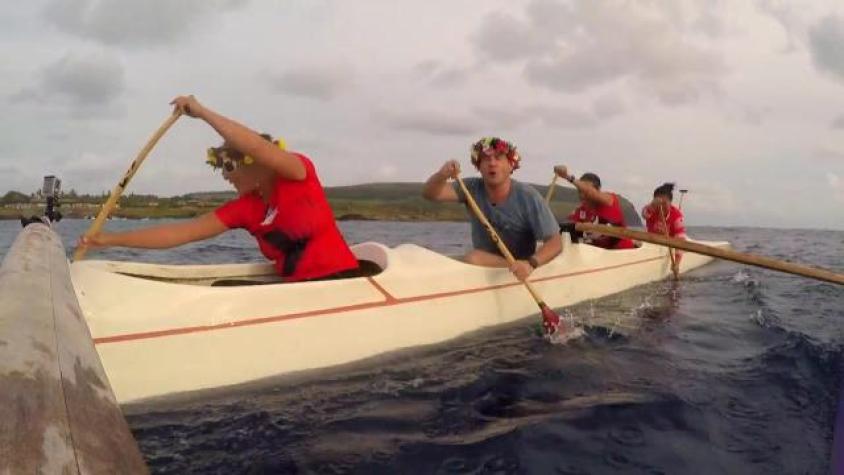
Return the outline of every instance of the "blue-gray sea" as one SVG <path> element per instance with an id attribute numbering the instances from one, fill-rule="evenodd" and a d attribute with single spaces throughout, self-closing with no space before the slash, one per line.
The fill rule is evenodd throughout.
<path id="1" fill-rule="evenodd" d="M 829 471 L 844 345 L 844 287 L 728 262 L 717 262 L 688 274 L 679 283 L 659 282 L 559 311 L 643 320 L 636 330 L 626 334 L 591 331 L 583 338 L 563 345 L 547 343 L 537 332 L 537 318 L 486 330 L 433 347 L 409 351 L 343 368 L 269 382 L 252 388 L 172 402 L 161 406 L 128 408 L 128 422 L 153 473 L 171 474 L 300 473 L 462 473 L 821 474 Z M 844 271 L 844 231 L 693 227 L 689 232 L 694 238 L 730 241 L 736 250 Z M 350 244 L 371 240 L 393 245 L 410 241 L 451 255 L 463 252 L 469 244 L 467 223 L 342 222 L 341 227 Z M 232 232 L 213 240 L 167 251 L 110 250 L 95 253 L 100 258 L 182 263 L 242 262 L 262 259 L 246 233 Z M 90 221 L 66 220 L 55 225 L 69 249 Z M 4 255 L 20 226 L 16 221 L 0 222 L 0 256 Z M 109 230 L 151 225 L 154 221 L 114 221 L 108 223 Z"/>

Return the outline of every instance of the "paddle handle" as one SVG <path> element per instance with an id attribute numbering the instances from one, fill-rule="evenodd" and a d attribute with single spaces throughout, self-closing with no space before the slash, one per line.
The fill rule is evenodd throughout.
<path id="1" fill-rule="evenodd" d="M 732 251 L 685 240 L 667 237 L 657 234 L 610 226 L 587 223 L 575 223 L 576 230 L 583 232 L 593 232 L 616 237 L 632 239 L 675 248 L 690 252 L 783 272 L 837 284 L 844 285 L 844 275 L 835 273 L 828 270 L 791 263 L 766 257 Z"/>
<path id="2" fill-rule="evenodd" d="M 85 233 L 86 238 L 92 236 L 100 232 L 108 215 L 112 211 L 129 182 L 137 171 L 150 152 L 160 139 L 182 114 L 181 111 L 174 111 L 164 122 L 148 141 L 131 163 L 127 171 L 111 192 L 110 196 L 101 208 L 93 223 Z M 73 257 L 73 261 L 82 260 L 87 252 L 87 246 L 81 245 L 76 248 Z"/>
<path id="3" fill-rule="evenodd" d="M 515 259 L 503 241 L 493 227 L 477 204 L 473 197 L 467 188 L 461 177 L 457 176 L 456 179 L 462 190 L 468 204 L 475 215 L 486 229 L 492 240 L 497 246 L 500 252 L 511 266 L 515 263 Z M 546 305 L 538 293 L 528 281 L 524 279 L 523 283 L 537 303 L 542 307 Z"/>
<path id="4" fill-rule="evenodd" d="M 546 203 L 550 205 L 551 200 L 553 196 L 558 178 L 558 175 L 555 173 L 546 193 L 545 199 Z"/>

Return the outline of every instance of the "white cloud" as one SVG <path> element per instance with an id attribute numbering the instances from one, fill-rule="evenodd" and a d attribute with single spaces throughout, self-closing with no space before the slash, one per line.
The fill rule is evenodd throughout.
<path id="1" fill-rule="evenodd" d="M 803 42 L 804 28 L 803 23 L 796 5 L 783 0 L 757 0 L 756 4 L 759 11 L 769 16 L 777 22 L 783 30 L 786 36 L 786 43 L 783 49 L 786 52 L 796 52 L 799 43 Z"/>
<path id="2" fill-rule="evenodd" d="M 701 26 L 701 18 L 714 29 L 716 14 L 704 5 L 705 15 L 697 17 L 692 25 L 671 23 L 677 18 L 670 11 L 644 2 L 579 2 L 563 3 L 546 0 L 535 0 L 528 5 L 524 20 L 511 15 L 491 14 L 485 18 L 474 41 L 480 55 L 490 61 L 525 61 L 524 75 L 530 83 L 563 93 L 578 93 L 622 81 L 630 81 L 635 87 L 652 95 L 667 105 L 686 104 L 717 91 L 727 69 L 721 54 L 714 49 L 697 41 L 694 34 L 695 26 Z"/>

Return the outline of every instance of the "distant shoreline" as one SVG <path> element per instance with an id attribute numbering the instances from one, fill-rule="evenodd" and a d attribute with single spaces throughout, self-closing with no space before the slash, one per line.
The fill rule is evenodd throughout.
<path id="1" fill-rule="evenodd" d="M 460 222 L 468 220 L 468 214 L 463 205 L 455 203 L 433 203 L 422 198 L 423 183 L 372 183 L 362 185 L 327 187 L 325 191 L 337 221 L 359 220 L 413 222 L 429 222 L 433 221 Z M 212 211 L 225 202 L 235 197 L 234 191 L 221 192 L 196 192 L 176 197 L 164 198 L 151 195 L 124 195 L 121 199 L 121 205 L 111 213 L 111 217 L 129 219 L 169 219 L 192 218 Z M 98 213 L 101 205 L 96 202 L 105 200 L 105 196 L 94 198 L 86 195 L 74 201 L 72 196 L 62 198 L 63 203 L 59 210 L 66 218 L 94 218 Z M 569 187 L 558 187 L 550 206 L 559 221 L 563 221 L 578 203 L 577 191 Z M 28 203 L 21 205 L 8 205 L 0 208 L 0 220 L 17 220 L 21 216 L 43 215 L 43 204 Z M 622 198 L 623 207 L 628 224 L 638 226 L 641 222 L 636 211 L 630 202 Z M 547 186 L 531 185 L 544 197 L 547 191 Z"/>

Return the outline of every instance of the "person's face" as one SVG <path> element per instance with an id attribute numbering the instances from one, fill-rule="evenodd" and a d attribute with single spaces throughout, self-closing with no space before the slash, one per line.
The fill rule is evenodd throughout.
<path id="1" fill-rule="evenodd" d="M 591 206 L 592 204 L 584 193 L 578 189 L 578 193 L 581 203 L 587 205 Z M 583 180 L 580 181 L 583 183 L 583 186 L 589 187 L 593 189 L 597 189 L 591 181 Z"/>
<path id="2" fill-rule="evenodd" d="M 224 179 L 233 185 L 239 195 L 246 195 L 256 190 L 257 186 L 257 179 L 253 176 L 249 167 L 241 164 L 232 167 L 228 166 L 224 166 L 222 169 L 222 175 Z"/>
<path id="3" fill-rule="evenodd" d="M 505 182 L 510 179 L 513 169 L 512 165 L 505 154 L 494 154 L 492 155 L 484 155 L 479 162 L 479 170 L 485 183 L 494 186 Z"/>
<path id="4" fill-rule="evenodd" d="M 658 195 L 653 198 L 653 205 L 662 211 L 667 212 L 670 206 L 670 202 L 667 196 L 663 195 Z"/>

